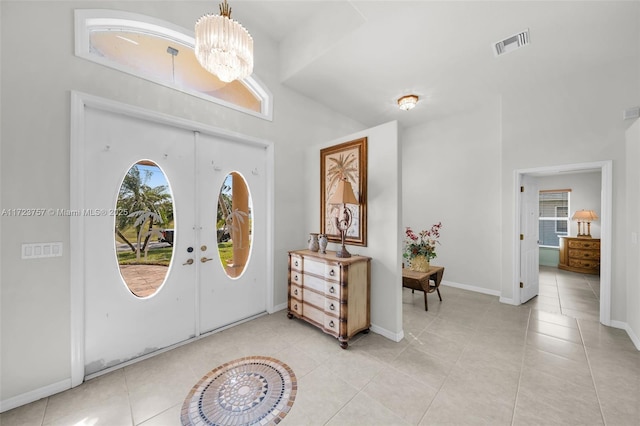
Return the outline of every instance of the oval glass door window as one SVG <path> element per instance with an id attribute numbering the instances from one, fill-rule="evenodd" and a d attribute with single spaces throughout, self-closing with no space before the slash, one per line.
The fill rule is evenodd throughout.
<path id="1" fill-rule="evenodd" d="M 248 186 L 243 176 L 237 172 L 231 172 L 226 177 L 218 195 L 217 220 L 216 224 L 218 249 L 222 266 L 229 278 L 237 278 L 242 274 L 248 262 L 251 249 L 253 220 L 252 219 L 252 201 Z"/>
<path id="2" fill-rule="evenodd" d="M 118 264 L 121 276 L 131 293 L 140 298 L 154 295 L 164 283 L 172 259 L 174 234 L 173 199 L 166 176 L 157 164 L 149 160 L 141 160 L 132 166 L 124 177 L 119 189 L 115 220 L 115 241 Z"/>

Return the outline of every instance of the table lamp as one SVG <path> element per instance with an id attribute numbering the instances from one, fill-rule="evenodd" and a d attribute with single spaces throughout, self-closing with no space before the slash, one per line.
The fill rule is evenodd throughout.
<path id="1" fill-rule="evenodd" d="M 598 220 L 597 214 L 592 210 L 583 210 L 576 211 L 571 219 L 578 222 L 578 233 L 577 237 L 582 238 L 592 238 L 590 234 L 590 225 L 592 221 Z M 587 225 L 587 229 L 586 234 L 584 227 L 585 223 Z"/>
<path id="2" fill-rule="evenodd" d="M 352 219 L 351 209 L 347 208 L 347 204 L 359 205 L 358 198 L 356 198 L 351 185 L 344 177 L 338 183 L 336 190 L 332 195 L 328 201 L 329 204 L 342 205 L 342 214 L 340 218 L 340 214 L 334 218 L 336 227 L 340 233 L 342 247 L 336 252 L 336 257 L 343 258 L 351 257 L 345 246 L 345 237 L 348 230 L 351 225 Z"/>

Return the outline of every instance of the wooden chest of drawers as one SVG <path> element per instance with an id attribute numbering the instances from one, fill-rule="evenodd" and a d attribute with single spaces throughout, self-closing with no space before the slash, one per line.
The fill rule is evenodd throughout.
<path id="1" fill-rule="evenodd" d="M 600 264 L 600 239 L 586 238 L 560 237 L 560 242 L 559 261 L 558 268 L 574 272 L 590 274 L 599 274 Z"/>
<path id="2" fill-rule="evenodd" d="M 368 332 L 370 325 L 370 258 L 363 256 L 353 256 L 349 258 L 337 258 L 332 250 L 322 254 L 308 250 L 289 251 L 288 284 L 288 318 L 295 317 L 306 321 L 338 339 L 342 348 L 346 349 L 351 338 L 360 331 Z"/>

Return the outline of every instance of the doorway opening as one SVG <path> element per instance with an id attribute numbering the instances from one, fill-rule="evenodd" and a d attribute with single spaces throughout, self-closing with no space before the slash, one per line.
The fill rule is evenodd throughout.
<path id="1" fill-rule="evenodd" d="M 556 286 L 558 310 L 562 311 L 562 293 L 565 297 L 565 312 L 574 315 L 579 315 L 582 308 L 583 312 L 589 311 L 588 307 L 595 303 L 599 310 L 598 319 L 603 325 L 611 325 L 611 261 L 612 181 L 612 161 L 603 162 L 585 163 L 516 170 L 515 174 L 516 192 L 515 196 L 516 210 L 514 221 L 516 228 L 516 235 L 520 233 L 521 213 L 522 209 L 520 187 L 525 180 L 529 179 L 537 182 L 555 176 L 561 176 L 599 173 L 600 192 L 599 209 L 601 213 L 599 222 L 600 242 L 600 275 L 595 275 L 578 273 L 554 269 L 552 267 L 538 264 L 535 268 L 530 268 L 536 271 L 540 286 L 539 297 L 544 301 L 545 297 L 551 297 L 551 288 L 542 288 L 553 280 Z M 520 241 L 515 238 L 514 251 L 514 272 L 513 287 L 514 301 L 520 301 L 521 263 L 521 248 Z M 579 304 L 580 300 L 570 296 L 579 296 L 581 293 L 586 304 Z M 590 292 L 594 293 L 595 301 L 587 301 Z M 574 203 L 571 208 L 573 210 L 582 208 Z M 551 304 L 553 299 L 546 299 Z M 591 309 L 591 315 L 596 314 Z"/>

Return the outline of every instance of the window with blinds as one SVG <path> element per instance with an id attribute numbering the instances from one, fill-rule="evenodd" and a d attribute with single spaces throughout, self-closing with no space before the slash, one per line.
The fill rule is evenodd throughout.
<path id="1" fill-rule="evenodd" d="M 570 189 L 563 189 L 561 190 L 541 190 L 539 193 L 539 232 L 540 246 L 551 247 L 559 247 L 559 237 L 569 235 L 569 213 Z"/>

